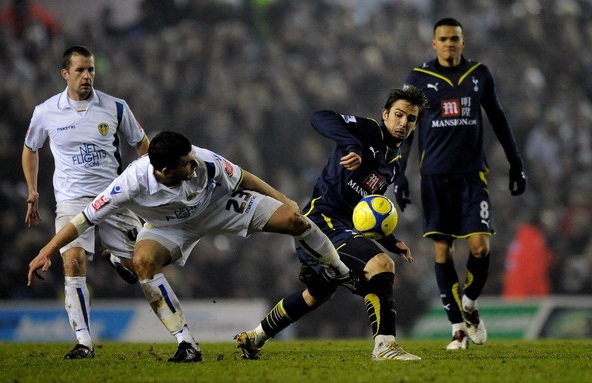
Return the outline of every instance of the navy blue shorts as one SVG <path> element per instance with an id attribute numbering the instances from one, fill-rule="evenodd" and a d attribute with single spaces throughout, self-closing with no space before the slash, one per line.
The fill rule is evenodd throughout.
<path id="1" fill-rule="evenodd" d="M 358 291 L 354 291 L 355 294 L 365 296 L 365 285 L 364 268 L 368 261 L 378 254 L 384 252 L 376 242 L 356 232 L 351 230 L 351 224 L 345 224 L 339 220 L 331 219 L 325 216 L 310 214 L 308 216 L 329 238 L 337 250 L 341 259 L 353 272 L 357 274 L 361 282 L 358 286 Z M 296 240 L 296 249 L 298 258 L 303 268 L 301 275 L 305 274 L 310 276 L 311 273 L 320 274 L 321 266 L 299 246 Z M 318 296 L 313 293 L 314 287 L 312 283 L 305 282 L 313 296 L 319 297 L 328 294 L 320 294 Z"/>
<path id="2" fill-rule="evenodd" d="M 448 175 L 421 175 L 421 194 L 423 210 L 423 223 L 424 237 L 430 237 L 436 235 L 443 235 L 458 238 L 465 238 L 474 234 L 494 234 L 491 222 L 491 216 L 489 196 L 484 172 Z"/>

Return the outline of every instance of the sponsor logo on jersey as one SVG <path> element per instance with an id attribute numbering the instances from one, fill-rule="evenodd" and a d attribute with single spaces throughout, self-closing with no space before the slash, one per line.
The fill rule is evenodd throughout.
<path id="1" fill-rule="evenodd" d="M 109 124 L 104 122 L 103 122 L 98 125 L 98 130 L 101 135 L 106 136 L 109 130 Z"/>
<path id="2" fill-rule="evenodd" d="M 358 194 L 363 197 L 369 194 L 364 188 L 359 185 L 354 181 L 353 180 L 349 180 L 347 185 L 352 189 Z"/>
<path id="3" fill-rule="evenodd" d="M 117 185 L 115 185 L 112 189 L 110 193 L 111 195 L 115 195 L 121 193 L 122 191 L 122 190 L 121 186 Z"/>
<path id="4" fill-rule="evenodd" d="M 453 117 L 460 116 L 460 101 L 457 99 L 448 99 L 450 100 L 445 100 L 441 101 L 441 113 L 442 117 Z"/>
<path id="5" fill-rule="evenodd" d="M 174 212 L 173 215 L 167 215 L 166 218 L 167 221 L 176 220 L 182 220 L 191 217 L 192 213 L 197 210 L 200 205 L 196 205 L 198 206 L 193 206 L 181 207 Z"/>
<path id="6" fill-rule="evenodd" d="M 93 144 L 85 144 L 79 148 L 80 154 L 72 157 L 72 161 L 73 165 L 82 165 L 86 168 L 96 167 L 100 165 L 100 160 L 107 157 L 107 152 L 101 149 L 97 146 Z"/>
<path id="7" fill-rule="evenodd" d="M 106 195 L 100 195 L 99 197 L 92 202 L 91 207 L 92 207 L 94 211 L 97 211 L 109 203 L 110 199 L 110 197 Z"/>
<path id="8" fill-rule="evenodd" d="M 383 178 L 381 175 L 376 172 L 372 171 L 366 178 L 363 183 L 366 189 L 370 191 L 370 192 L 374 192 L 380 185 Z"/>
<path id="9" fill-rule="evenodd" d="M 188 202 L 189 201 L 190 201 L 194 199 L 199 193 L 197 192 L 191 192 L 193 193 L 188 193 L 186 197 Z"/>
<path id="10" fill-rule="evenodd" d="M 75 129 L 75 125 L 68 125 L 70 126 L 61 127 L 57 128 L 57 132 L 59 132 Z"/>
<path id="11" fill-rule="evenodd" d="M 438 91 L 438 87 L 439 83 L 437 82 L 434 84 L 428 83 L 427 85 L 427 89 L 433 89 L 437 92 Z"/>
<path id="12" fill-rule="evenodd" d="M 454 118 L 456 119 L 437 120 L 433 120 L 432 123 L 432 127 L 436 128 L 443 127 L 467 126 L 472 126 L 477 125 L 477 121 L 473 119 L 461 118 Z"/>
<path id="13" fill-rule="evenodd" d="M 228 176 L 231 177 L 232 177 L 234 172 L 234 168 L 233 168 L 232 164 L 225 159 L 224 160 L 224 165 L 225 165 L 224 169 Z"/>
<path id="14" fill-rule="evenodd" d="M 384 178 L 379 173 L 372 171 L 364 180 L 360 186 L 355 180 L 349 180 L 347 184 L 353 190 L 362 197 L 372 194 L 379 193 L 380 189 L 386 187 L 387 184 Z"/>

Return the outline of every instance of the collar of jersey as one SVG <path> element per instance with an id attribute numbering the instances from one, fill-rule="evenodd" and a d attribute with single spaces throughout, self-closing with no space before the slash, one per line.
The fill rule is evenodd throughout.
<path id="1" fill-rule="evenodd" d="M 62 93 L 59 98 L 57 107 L 62 110 L 71 108 L 71 106 L 68 101 L 67 87 Z M 89 106 L 100 101 L 98 93 L 93 89 L 90 101 Z"/>

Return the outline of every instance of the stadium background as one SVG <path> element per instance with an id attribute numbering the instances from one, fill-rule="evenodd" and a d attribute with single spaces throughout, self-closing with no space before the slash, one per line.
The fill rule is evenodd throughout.
<path id="1" fill-rule="evenodd" d="M 488 131 L 487 158 L 492 167 L 489 179 L 497 233 L 492 242 L 492 268 L 485 294 L 497 305 L 513 306 L 517 298 L 503 288 L 509 257 L 521 243 L 515 234 L 526 223 L 532 224 L 544 236 L 549 256 L 524 252 L 522 260 L 533 267 L 542 267 L 551 290 L 542 297 L 525 297 L 529 303 L 560 297 L 559 301 L 583 302 L 592 293 L 591 190 L 592 176 L 592 83 L 589 68 L 592 63 L 592 2 L 587 0 L 469 0 L 373 1 L 265 0 L 255 1 L 171 0 L 83 1 L 69 0 L 30 1 L 53 13 L 58 22 L 58 30 L 47 30 L 42 23 L 34 23 L 19 37 L 6 22 L 0 25 L 0 162 L 4 164 L 0 170 L 0 297 L 3 309 L 37 304 L 38 300 L 62 306 L 63 276 L 57 256 L 46 281 L 25 288 L 27 264 L 53 232 L 52 158 L 47 146 L 41 153 L 42 171 L 39 178 L 43 224 L 28 230 L 24 224 L 26 189 L 19 160 L 23 139 L 34 106 L 65 87 L 59 72 L 63 49 L 72 44 L 85 44 L 95 52 L 97 69 L 96 88 L 126 99 L 150 137 L 167 128 L 187 134 L 197 144 L 211 149 L 261 176 L 303 205 L 332 145 L 313 131 L 307 119 L 314 110 L 326 109 L 377 118 L 389 88 L 400 86 L 411 68 L 435 56 L 430 47 L 433 23 L 443 16 L 453 16 L 464 24 L 467 41 L 465 56 L 488 64 L 496 79 L 498 92 L 524 156 L 529 182 L 527 192 L 519 198 L 511 197 L 507 188 L 508 166 L 500 147 Z M 277 235 L 257 234 L 248 239 L 220 236 L 203 239 L 184 269 L 172 268 L 166 272 L 183 303 L 192 300 L 263 299 L 270 304 L 301 286 L 297 280 L 298 267 L 290 239 Z M 434 280 L 431 242 L 421 238 L 416 152 L 409 169 L 413 203 L 400 217 L 397 235 L 411 246 L 416 263 L 409 265 L 398 262 L 396 290 L 399 331 L 411 335 L 414 325 L 431 312 L 438 294 Z M 310 315 L 291 329 L 291 336 L 348 337 L 367 336 L 369 331 L 362 301 L 342 290 L 332 304 Z M 94 300 L 144 299 L 138 286 L 129 287 L 100 259 L 89 266 L 89 284 Z M 591 336 L 592 315 L 586 310 L 582 327 Z M 464 262 L 465 244 L 458 242 L 458 262 Z M 12 0 L 0 0 L 0 10 L 5 10 Z M 524 283 L 544 283 L 524 277 Z M 0 319 L 11 317 L 3 310 Z"/>

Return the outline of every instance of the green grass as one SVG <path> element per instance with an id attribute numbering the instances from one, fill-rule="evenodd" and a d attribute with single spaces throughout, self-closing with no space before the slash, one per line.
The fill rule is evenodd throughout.
<path id="1" fill-rule="evenodd" d="M 176 349 L 176 344 L 122 343 L 99 343 L 95 345 L 96 358 L 91 360 L 64 360 L 63 355 L 71 348 L 72 344 L 0 344 L 0 383 L 31 382 L 40 383 L 59 382 L 163 382 L 239 382 L 260 383 L 320 382 L 324 383 L 387 382 L 471 383 L 534 382 L 592 382 L 592 340 L 546 340 L 534 341 L 512 340 L 491 340 L 484 346 L 471 345 L 470 350 L 450 352 L 443 349 L 446 340 L 405 340 L 401 343 L 406 350 L 422 357 L 421 361 L 371 362 L 370 357 L 373 342 L 369 340 L 304 340 L 300 341 L 270 341 L 263 351 L 259 361 L 243 360 L 232 343 L 201 343 L 204 360 L 200 363 L 178 365 L 166 362 Z"/>

